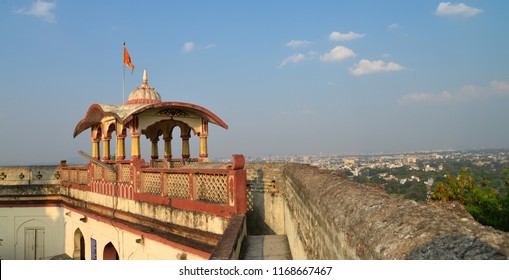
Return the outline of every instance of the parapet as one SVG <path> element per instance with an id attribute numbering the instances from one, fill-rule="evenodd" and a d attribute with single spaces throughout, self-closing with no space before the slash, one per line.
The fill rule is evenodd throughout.
<path id="1" fill-rule="evenodd" d="M 509 255 L 509 234 L 477 223 L 459 204 L 453 204 L 447 209 L 436 204 L 421 203 L 388 195 L 382 189 L 353 182 L 330 171 L 322 170 L 309 165 L 288 163 L 289 164 L 246 164 L 248 178 L 248 202 L 251 196 L 253 203 L 248 203 L 248 235 L 264 227 L 264 231 L 255 234 L 282 234 L 287 235 L 294 259 L 314 259 L 318 260 L 353 259 L 507 259 Z"/>

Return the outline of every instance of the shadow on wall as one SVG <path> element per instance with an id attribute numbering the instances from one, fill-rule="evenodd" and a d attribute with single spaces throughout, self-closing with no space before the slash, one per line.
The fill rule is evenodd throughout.
<path id="1" fill-rule="evenodd" d="M 247 219 L 247 235 L 273 235 L 277 234 L 266 222 L 266 214 L 267 210 L 266 199 L 267 194 L 264 179 L 264 170 L 261 168 L 256 168 L 256 175 L 249 178 L 248 176 L 247 185 L 247 199 L 248 207 L 246 215 Z"/>
<path id="2" fill-rule="evenodd" d="M 422 260 L 461 260 L 465 259 L 474 260 L 507 260 L 506 256 L 495 250 L 490 246 L 484 242 L 472 236 L 463 236 L 458 234 L 456 235 L 439 235 L 426 245 L 413 250 L 407 257 L 407 259 Z"/>

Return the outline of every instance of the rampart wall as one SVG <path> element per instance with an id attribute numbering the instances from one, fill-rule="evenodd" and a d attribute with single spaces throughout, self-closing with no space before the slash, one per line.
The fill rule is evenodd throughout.
<path id="1" fill-rule="evenodd" d="M 423 204 L 390 196 L 380 189 L 374 187 L 358 184 L 327 171 L 301 164 L 250 164 L 246 165 L 248 181 L 248 234 L 287 234 L 294 259 L 507 259 L 509 255 L 509 234 L 479 224 L 458 204 L 448 204 L 446 209 L 436 204 Z"/>
<path id="2" fill-rule="evenodd" d="M 17 185 L 46 185 L 59 184 L 60 175 L 59 170 L 60 169 L 58 165 L 50 165 L 48 166 L 0 166 L 0 186 L 4 185 L 8 185 L 12 186 Z"/>
<path id="3" fill-rule="evenodd" d="M 332 173 L 308 165 L 307 164 L 246 164 L 247 182 L 248 210 L 246 214 L 247 235 L 279 234 L 287 235 L 294 259 L 509 259 L 509 234 L 478 224 L 460 205 L 454 204 L 441 205 L 420 203 L 390 196 L 378 188 L 355 183 Z M 29 174 L 30 178 L 39 171 L 51 181 L 58 167 L 21 167 L 0 167 L 0 176 L 6 175 L 0 184 L 11 185 L 9 193 L 15 188 L 23 188 L 25 194 L 32 192 L 63 195 L 81 200 L 100 199 L 94 203 L 109 206 L 114 203 L 118 207 L 121 203 L 100 196 L 88 197 L 87 193 L 75 190 L 65 194 L 57 188 L 37 188 L 35 179 L 19 178 L 20 173 Z M 124 211 L 131 212 L 150 213 L 152 219 L 160 219 L 164 209 L 156 209 L 151 206 L 133 206 L 126 203 Z M 211 220 L 205 216 L 197 223 L 192 219 L 185 218 L 179 221 L 187 226 L 195 227 L 214 232 L 210 227 Z M 200 168 L 223 168 L 222 164 L 200 164 Z M 215 225 L 223 231 L 227 224 L 221 221 Z M 5 179 L 16 177 L 10 184 L 5 184 Z M 0 187 L 0 195 L 6 194 Z"/>

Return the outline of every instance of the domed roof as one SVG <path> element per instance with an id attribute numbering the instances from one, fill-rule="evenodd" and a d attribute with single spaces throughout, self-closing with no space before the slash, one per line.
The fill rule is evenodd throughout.
<path id="1" fill-rule="evenodd" d="M 158 92 L 153 88 L 148 85 L 148 81 L 147 72 L 145 68 L 143 75 L 143 82 L 141 86 L 136 88 L 136 89 L 129 94 L 128 100 L 126 104 L 148 104 L 161 102 L 161 98 Z"/>

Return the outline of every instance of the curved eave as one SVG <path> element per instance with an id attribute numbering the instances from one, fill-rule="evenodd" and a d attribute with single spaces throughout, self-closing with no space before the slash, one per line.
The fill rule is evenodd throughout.
<path id="1" fill-rule="evenodd" d="M 113 116 L 117 119 L 121 119 L 114 111 L 108 110 L 102 107 L 111 107 L 113 108 L 117 106 L 112 105 L 92 104 L 89 108 L 84 118 L 79 122 L 75 128 L 73 135 L 74 138 L 82 132 L 87 129 L 93 126 L 93 125 L 100 124 L 103 117 L 108 116 Z"/>
<path id="2" fill-rule="evenodd" d="M 149 109 L 156 108 L 173 108 L 189 110 L 195 113 L 211 123 L 213 123 L 225 129 L 228 129 L 228 125 L 221 119 L 216 115 L 207 109 L 203 107 L 193 104 L 181 102 L 159 102 L 152 104 L 148 104 L 132 112 L 127 116 L 123 118 L 124 123 L 127 123 L 132 120 L 133 116 Z"/>

